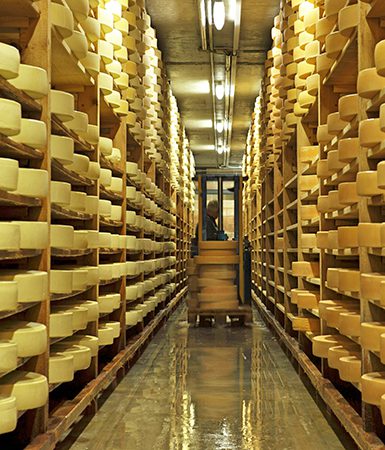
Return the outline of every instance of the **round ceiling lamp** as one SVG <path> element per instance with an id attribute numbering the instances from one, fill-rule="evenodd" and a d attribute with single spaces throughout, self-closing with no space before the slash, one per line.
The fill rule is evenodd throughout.
<path id="1" fill-rule="evenodd" d="M 215 28 L 219 31 L 221 31 L 224 27 L 225 23 L 226 15 L 225 5 L 223 0 L 215 0 L 213 7 L 213 17 Z"/>

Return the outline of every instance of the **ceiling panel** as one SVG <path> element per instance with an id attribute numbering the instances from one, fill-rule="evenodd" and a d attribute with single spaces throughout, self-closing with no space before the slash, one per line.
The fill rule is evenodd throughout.
<path id="1" fill-rule="evenodd" d="M 214 152 L 213 109 L 211 87 L 210 53 L 201 51 L 201 41 L 198 16 L 197 0 L 147 0 L 146 5 L 157 33 L 160 48 L 163 52 L 174 95 L 176 96 L 189 139 L 196 158 L 197 165 L 202 167 L 215 167 L 223 160 Z M 279 0 L 243 0 L 240 40 L 240 48 L 238 60 L 230 164 L 240 164 L 246 144 L 246 139 L 255 100 L 258 94 L 266 51 L 271 45 L 270 29 L 279 8 Z M 217 48 L 231 48 L 233 26 L 229 20 L 222 32 L 214 32 L 214 43 Z M 216 60 L 225 58 L 216 55 Z"/>

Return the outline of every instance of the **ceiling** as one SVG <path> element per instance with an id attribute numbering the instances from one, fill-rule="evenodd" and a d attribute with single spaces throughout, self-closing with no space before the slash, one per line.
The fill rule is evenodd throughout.
<path id="1" fill-rule="evenodd" d="M 211 86 L 210 52 L 201 50 L 202 46 L 198 4 L 198 0 L 147 0 L 146 5 L 148 12 L 152 18 L 152 24 L 156 30 L 160 49 L 162 50 L 174 94 L 177 100 L 196 161 L 198 167 L 217 167 L 223 160 L 223 156 L 219 156 L 215 149 L 215 131 L 213 125 L 213 97 Z M 251 117 L 263 72 L 265 53 L 271 46 L 271 36 L 270 31 L 273 24 L 273 19 L 279 9 L 279 0 L 241 0 L 242 4 L 241 16 L 240 41 L 237 63 L 234 110 L 229 164 L 234 167 L 241 164 Z M 227 20 L 224 28 L 219 33 L 215 28 L 213 34 L 214 48 L 219 50 L 219 54 L 214 55 L 216 78 L 224 77 L 224 67 L 225 57 L 220 49 L 232 49 L 234 28 L 234 22 Z M 237 0 L 225 0 L 228 12 L 231 3 Z M 221 118 L 222 110 L 216 101 L 219 113 L 216 119 Z"/>

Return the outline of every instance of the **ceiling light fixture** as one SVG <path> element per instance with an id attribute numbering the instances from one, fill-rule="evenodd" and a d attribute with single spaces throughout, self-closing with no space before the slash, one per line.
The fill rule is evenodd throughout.
<path id="1" fill-rule="evenodd" d="M 237 7 L 236 9 L 237 4 L 237 0 L 230 0 L 229 11 L 229 15 L 228 13 L 229 18 L 233 21 L 235 21 L 237 12 Z"/>
<path id="2" fill-rule="evenodd" d="M 224 129 L 224 125 L 223 121 L 218 121 L 216 125 L 216 129 L 219 134 L 223 133 Z"/>
<path id="3" fill-rule="evenodd" d="M 217 147 L 217 152 L 220 156 L 221 155 L 224 153 L 224 147 L 221 145 Z"/>
<path id="4" fill-rule="evenodd" d="M 200 12 L 201 26 L 204 27 L 206 26 L 206 11 L 205 0 L 200 0 Z"/>
<path id="5" fill-rule="evenodd" d="M 225 93 L 225 89 L 223 83 L 219 83 L 216 85 L 215 92 L 216 96 L 219 101 L 223 100 Z"/>
<path id="6" fill-rule="evenodd" d="M 225 5 L 223 0 L 215 0 L 213 7 L 213 16 L 215 28 L 220 32 L 223 28 L 225 24 L 226 14 Z"/>

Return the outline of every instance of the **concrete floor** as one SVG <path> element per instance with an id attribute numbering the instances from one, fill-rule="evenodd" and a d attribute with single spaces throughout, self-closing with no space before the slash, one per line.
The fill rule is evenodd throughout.
<path id="1" fill-rule="evenodd" d="M 71 446 L 67 443 L 66 448 L 73 450 L 285 450 L 293 449 L 336 450 L 344 448 L 316 405 L 273 336 L 257 315 L 252 328 L 189 328 L 186 320 L 186 309 L 182 306 L 158 334 L 134 367 Z"/>

